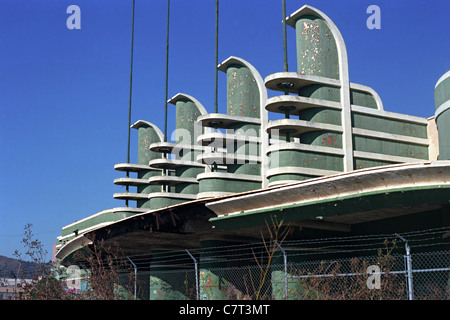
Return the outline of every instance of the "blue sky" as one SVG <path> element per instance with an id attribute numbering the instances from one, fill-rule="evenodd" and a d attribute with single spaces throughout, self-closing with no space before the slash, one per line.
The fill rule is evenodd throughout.
<path id="1" fill-rule="evenodd" d="M 24 226 L 31 222 L 35 234 L 43 243 L 51 258 L 52 247 L 63 226 L 106 209 L 124 206 L 124 201 L 113 199 L 113 193 L 123 190 L 112 181 L 124 175 L 114 170 L 114 164 L 126 162 L 130 57 L 132 0 L 44 0 L 0 0 L 0 237 L 0 255 L 12 256 L 15 249 L 20 249 Z M 396 1 L 376 0 L 286 0 L 288 16 L 306 3 L 317 8 L 333 19 L 345 39 L 348 54 L 350 81 L 372 87 L 381 97 L 385 110 L 424 117 L 434 115 L 434 84 L 450 67 L 450 45 L 448 21 L 450 2 L 444 0 Z M 169 98 L 180 92 L 195 96 L 209 112 L 213 112 L 214 94 L 214 48 L 215 0 L 171 0 L 169 68 Z M 281 0 L 221 0 L 219 24 L 219 63 L 233 54 L 252 63 L 263 77 L 283 70 L 282 13 Z M 164 123 L 165 46 L 166 28 L 166 0 L 136 0 L 132 111 L 132 123 L 141 119 L 151 121 L 163 129 Z M 81 8 L 81 30 L 70 30 L 66 27 L 67 7 L 74 4 Z M 381 8 L 381 29 L 368 30 L 366 8 L 373 3 Z M 296 71 L 294 29 L 287 27 L 289 71 Z M 219 73 L 219 112 L 226 112 L 226 98 L 225 74 Z M 135 162 L 137 133 L 132 131 L 131 162 Z M 168 133 L 174 128 L 174 107 L 169 105 Z"/>

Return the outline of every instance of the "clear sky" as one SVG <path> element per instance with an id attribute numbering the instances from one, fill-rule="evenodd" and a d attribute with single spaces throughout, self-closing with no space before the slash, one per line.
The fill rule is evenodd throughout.
<path id="1" fill-rule="evenodd" d="M 20 249 L 24 226 L 29 222 L 51 257 L 52 247 L 63 226 L 106 209 L 124 206 L 124 201 L 113 199 L 113 192 L 123 192 L 124 188 L 113 184 L 113 179 L 125 176 L 114 169 L 114 164 L 126 162 L 131 40 L 132 0 L 0 0 L 0 255 L 12 256 L 15 249 Z M 450 11 L 450 2 L 446 0 L 341 0 L 286 0 L 287 16 L 306 3 L 321 10 L 334 21 L 344 38 L 348 53 L 350 81 L 372 87 L 381 97 L 385 110 L 424 117 L 434 116 L 434 84 L 450 67 L 450 44 L 448 18 Z M 214 70 L 215 0 L 170 0 L 169 98 L 180 92 L 191 95 L 200 101 L 208 111 L 213 112 L 214 94 Z M 230 56 L 237 56 L 250 62 L 264 78 L 273 73 L 283 71 L 282 0 L 221 0 L 219 24 L 219 63 Z M 132 111 L 132 123 L 141 119 L 156 123 L 163 131 L 164 123 L 165 46 L 166 36 L 166 0 L 136 0 Z M 68 30 L 66 22 L 70 15 L 66 11 L 70 5 L 78 5 L 81 10 L 81 29 Z M 381 13 L 381 29 L 367 29 L 366 22 L 370 15 L 366 11 L 371 4 L 379 6 Z M 294 28 L 287 27 L 289 71 L 296 71 Z M 226 113 L 226 74 L 219 72 L 219 112 Z M 136 162 L 137 131 L 131 135 L 131 162 Z M 169 105 L 168 133 L 174 128 L 174 107 Z"/>

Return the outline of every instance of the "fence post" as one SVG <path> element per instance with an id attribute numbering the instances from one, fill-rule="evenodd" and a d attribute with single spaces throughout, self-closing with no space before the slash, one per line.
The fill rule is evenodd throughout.
<path id="1" fill-rule="evenodd" d="M 196 290 L 196 300 L 199 300 L 199 289 L 198 272 L 198 263 L 197 261 L 191 253 L 186 249 L 185 250 L 194 262 L 195 272 Z"/>
<path id="2" fill-rule="evenodd" d="M 284 263 L 284 269 L 285 287 L 285 300 L 288 300 L 288 287 L 287 270 L 287 255 L 285 251 L 277 241 L 275 239 L 275 243 L 282 252 L 283 253 Z"/>
<path id="3" fill-rule="evenodd" d="M 407 273 L 408 283 L 408 300 L 414 300 L 413 285 L 412 263 L 410 251 L 410 248 L 406 239 L 398 234 L 395 234 L 398 238 L 405 242 L 406 258 Z"/>
<path id="4" fill-rule="evenodd" d="M 127 258 L 133 266 L 134 268 L 135 277 L 134 284 L 134 300 L 136 300 L 137 296 L 137 268 L 133 261 L 127 256 Z"/>

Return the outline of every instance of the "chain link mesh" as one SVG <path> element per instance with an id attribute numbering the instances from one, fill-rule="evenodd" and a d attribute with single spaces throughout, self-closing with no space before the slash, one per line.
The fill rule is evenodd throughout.
<path id="1" fill-rule="evenodd" d="M 288 300 L 370 300 L 374 299 L 391 300 L 408 300 L 407 272 L 404 255 L 398 254 L 390 256 L 370 256 L 328 260 L 316 260 L 300 262 L 288 262 L 286 269 L 284 263 L 238 266 L 199 268 L 197 278 L 194 268 L 148 271 L 138 272 L 138 298 L 156 300 L 160 299 L 181 300 L 236 300 L 275 299 L 282 300 L 286 299 L 286 291 Z M 412 254 L 413 268 L 412 272 L 414 300 L 450 300 L 450 254 L 447 250 L 446 251 Z M 378 273 L 369 271 L 370 266 L 379 266 Z"/>
<path id="2" fill-rule="evenodd" d="M 275 244 L 266 242 L 229 246 L 219 246 L 190 250 L 168 251 L 125 258 L 133 262 L 136 293 L 136 299 L 207 300 L 271 300 L 373 300 L 450 300 L 450 251 L 441 249 L 448 247 L 447 233 L 450 228 L 406 233 L 411 250 L 410 260 L 412 264 L 407 265 L 407 244 L 397 235 L 384 235 L 290 241 Z M 133 269 L 122 270 L 124 274 L 133 274 Z"/>

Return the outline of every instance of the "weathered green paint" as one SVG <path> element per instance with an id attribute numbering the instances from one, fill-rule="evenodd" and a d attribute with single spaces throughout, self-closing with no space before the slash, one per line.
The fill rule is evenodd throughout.
<path id="1" fill-rule="evenodd" d="M 204 172 L 204 168 L 200 167 L 188 166 L 181 166 L 175 169 L 175 176 L 180 177 L 196 177 L 197 175 L 198 174 Z"/>
<path id="2" fill-rule="evenodd" d="M 232 65 L 227 70 L 227 114 L 232 115 L 246 117 L 251 117 L 260 118 L 260 96 L 256 81 L 251 72 L 247 67 L 236 65 Z"/>
<path id="3" fill-rule="evenodd" d="M 61 236 L 65 238 L 61 240 L 57 240 L 57 245 L 61 245 L 68 241 L 85 232 L 86 230 L 105 223 L 109 223 L 113 222 L 132 216 L 136 214 L 136 212 L 132 212 L 111 210 L 105 210 L 105 211 L 89 217 L 67 226 L 62 229 Z"/>
<path id="4" fill-rule="evenodd" d="M 216 274 L 212 271 L 207 269 L 200 269 L 199 274 L 199 282 L 200 300 L 227 300 L 227 292 L 229 284 L 227 280 L 222 276 Z"/>
<path id="5" fill-rule="evenodd" d="M 161 187 L 157 185 L 143 184 L 136 187 L 137 193 L 148 194 L 152 193 L 153 192 L 159 192 L 161 189 Z M 137 177 L 140 179 L 147 179 L 153 176 L 160 176 L 162 171 L 158 170 L 142 170 L 137 173 Z M 150 204 L 149 200 L 143 200 L 137 200 L 137 207 L 140 208 L 150 208 Z"/>
<path id="6" fill-rule="evenodd" d="M 174 191 L 175 193 L 186 194 L 196 194 L 200 191 L 199 190 L 198 184 L 190 183 L 180 183 L 175 186 L 175 190 Z"/>
<path id="7" fill-rule="evenodd" d="M 306 15 L 299 18 L 295 24 L 297 44 L 297 69 L 299 73 L 304 74 L 316 75 L 335 79 L 339 79 L 339 63 L 336 42 L 333 35 L 326 22 L 320 18 L 310 15 Z"/>
<path id="8" fill-rule="evenodd" d="M 355 170 L 367 168 L 372 167 L 388 165 L 393 164 L 393 162 L 383 161 L 367 159 L 356 158 L 355 156 L 354 161 L 354 168 Z"/>
<path id="9" fill-rule="evenodd" d="M 227 173 L 240 174 L 247 174 L 251 175 L 260 176 L 261 174 L 261 166 L 260 164 L 252 163 L 247 163 L 243 164 L 232 164 L 228 165 Z"/>
<path id="10" fill-rule="evenodd" d="M 261 183 L 259 182 L 250 181 L 234 179 L 218 178 L 209 178 L 207 179 L 200 179 L 200 185 L 199 192 L 226 192 L 233 193 L 242 192 L 250 190 L 253 190 L 261 188 Z"/>
<path id="11" fill-rule="evenodd" d="M 328 25 L 322 18 L 311 15 L 303 15 L 295 22 L 297 51 L 297 72 L 301 74 L 318 76 L 336 79 L 340 79 L 340 64 L 336 41 Z M 269 154 L 270 169 L 289 166 L 293 167 L 343 171 L 343 157 L 326 153 L 291 149 L 273 152 Z M 342 133 L 319 130 L 303 133 L 300 137 L 300 143 L 310 145 L 334 148 L 343 148 Z M 340 110 L 323 107 L 303 109 L 297 114 L 301 120 L 334 125 L 342 125 L 342 115 Z M 298 92 L 299 96 L 320 100 L 341 102 L 341 91 L 339 87 L 322 84 L 312 84 L 302 87 Z M 303 180 L 313 177 L 313 175 L 285 173 L 269 177 L 271 183 L 286 180 Z"/>
<path id="12" fill-rule="evenodd" d="M 176 103 L 176 120 L 175 143 L 181 143 L 187 145 L 197 145 L 197 137 L 202 134 L 203 131 L 201 126 L 197 125 L 197 119 L 201 114 L 194 102 L 186 99 L 179 99 Z M 182 157 L 182 160 L 186 160 L 195 161 L 195 159 Z"/>
<path id="13" fill-rule="evenodd" d="M 227 70 L 227 114 L 235 116 L 258 118 L 260 117 L 260 94 L 254 77 L 251 72 L 247 67 L 238 65 L 231 65 Z M 254 163 L 245 163 L 241 161 L 237 161 L 227 166 L 227 172 L 231 173 L 240 174 L 261 175 L 260 164 Z M 228 132 L 233 134 L 251 137 L 258 137 L 260 133 L 259 125 L 247 124 L 243 122 L 234 124 L 230 126 Z M 226 150 L 235 154 L 256 156 L 259 155 L 259 145 L 255 143 L 243 142 L 234 142 L 231 150 Z"/>
<path id="14" fill-rule="evenodd" d="M 311 108 L 302 111 L 299 116 L 301 120 L 330 124 L 341 125 L 341 113 L 339 110 L 323 108 Z"/>
<path id="15" fill-rule="evenodd" d="M 160 158 L 160 154 L 156 152 L 151 151 L 149 147 L 153 143 L 157 142 L 161 142 L 161 140 L 154 128 L 146 124 L 141 124 L 138 129 L 138 164 L 148 165 L 150 161 L 155 159 Z M 154 192 L 158 192 L 160 189 L 160 187 L 153 185 L 147 185 L 143 184 L 145 185 L 140 185 L 136 188 L 138 193 L 148 194 Z M 142 170 L 137 173 L 137 178 L 142 179 L 147 179 L 153 176 L 162 174 L 159 170 Z M 150 208 L 150 201 L 141 199 L 136 201 L 136 206 L 139 208 Z"/>
<path id="16" fill-rule="evenodd" d="M 182 293 L 174 289 L 172 285 L 156 276 L 150 276 L 150 300 L 188 300 L 188 297 Z"/>
<path id="17" fill-rule="evenodd" d="M 227 115 L 238 117 L 255 118 L 260 119 L 260 92 L 255 78 L 250 69 L 246 66 L 237 63 L 228 65 L 226 70 L 227 78 Z M 256 189 L 261 187 L 261 183 L 257 182 L 244 180 L 237 177 L 238 174 L 261 176 L 261 166 L 256 159 L 234 159 L 236 160 L 229 159 L 224 163 L 226 170 L 213 167 L 214 172 L 225 172 L 230 174 L 231 178 L 203 178 L 199 180 L 199 192 L 223 192 L 230 193 L 246 191 Z M 246 141 L 232 141 L 230 140 L 226 142 L 227 153 L 241 156 L 260 156 L 260 147 L 258 143 Z M 228 134 L 236 135 L 244 137 L 260 137 L 260 126 L 239 121 L 228 126 L 226 130 Z"/>
<path id="18" fill-rule="evenodd" d="M 450 100 L 450 77 L 447 77 L 447 78 L 440 82 L 436 87 L 434 93 L 435 104 L 435 108 L 437 109 L 444 103 Z"/>
<path id="19" fill-rule="evenodd" d="M 252 136 L 256 137 L 260 136 L 260 127 L 261 126 L 257 125 L 242 123 L 237 123 L 229 126 L 227 132 L 230 133 L 240 135 Z"/>
<path id="20" fill-rule="evenodd" d="M 427 125 L 402 120 L 386 118 L 363 114 L 353 112 L 351 116 L 352 118 L 352 127 L 376 131 L 408 136 L 427 139 Z"/>
<path id="21" fill-rule="evenodd" d="M 326 147 L 335 148 L 342 148 L 343 144 L 342 143 L 342 134 L 334 132 L 320 131 L 311 131 L 313 132 L 308 132 L 301 135 L 300 140 L 301 143 L 306 144 Z"/>
<path id="22" fill-rule="evenodd" d="M 299 119 L 313 122 L 324 123 L 336 125 L 342 125 L 342 118 L 341 111 L 327 108 L 311 108 L 300 111 Z M 300 136 L 300 143 L 328 147 L 337 148 L 342 148 L 342 136 L 340 133 L 323 131 L 313 131 L 311 132 L 306 132 Z M 326 86 L 315 85 L 311 85 L 304 88 L 300 91 L 300 95 L 323 100 L 328 100 L 338 102 L 340 101 L 340 92 L 338 88 Z M 329 169 L 325 167 L 322 169 Z"/>
<path id="23" fill-rule="evenodd" d="M 153 143 L 161 141 L 158 135 L 155 131 L 155 129 L 148 125 L 143 125 L 139 126 L 138 133 L 138 164 L 148 165 L 149 161 L 158 158 L 160 158 L 160 154 L 156 152 L 150 151 L 149 146 Z"/>
<path id="24" fill-rule="evenodd" d="M 295 23 L 297 50 L 297 72 L 301 74 L 318 76 L 336 79 L 340 79 L 340 63 L 336 40 L 327 23 L 321 17 L 310 15 L 302 15 Z M 283 150 L 269 155 L 270 163 L 270 168 L 288 166 L 339 171 L 343 171 L 343 157 L 319 152 L 308 152 L 292 149 L 294 150 Z M 301 134 L 299 143 L 334 148 L 343 148 L 342 134 L 337 132 L 321 131 L 312 131 Z M 313 122 L 337 125 L 342 125 L 342 116 L 341 111 L 324 107 L 301 110 L 298 115 L 299 119 Z M 302 87 L 297 94 L 301 96 L 321 100 L 337 102 L 341 102 L 341 88 L 323 84 L 313 84 Z M 301 174 L 282 174 L 269 178 L 270 182 L 294 179 L 301 180 L 311 178 L 313 175 Z"/>
<path id="25" fill-rule="evenodd" d="M 371 93 L 355 90 L 350 90 L 350 103 L 353 105 L 361 106 L 369 108 L 377 109 L 378 107 L 376 102 L 375 99 Z"/>
<path id="26" fill-rule="evenodd" d="M 439 115 L 436 120 L 438 130 L 439 148 L 439 153 L 438 160 L 450 160 L 450 109 L 448 109 Z"/>
<path id="27" fill-rule="evenodd" d="M 328 101 L 340 102 L 340 89 L 336 87 L 325 85 L 313 84 L 315 85 L 309 85 L 301 88 L 298 92 L 299 96 L 307 97 L 315 99 L 327 100 Z"/>
<path id="28" fill-rule="evenodd" d="M 192 147 L 194 145 L 183 145 L 179 144 L 173 151 L 176 159 L 179 160 L 195 162 L 198 156 L 201 155 L 202 151 L 198 149 L 196 149 Z"/>
<path id="29" fill-rule="evenodd" d="M 93 226 L 107 222 L 113 222 L 131 216 L 135 214 L 135 212 L 120 211 L 110 210 L 105 210 L 105 211 L 87 218 L 63 228 L 61 234 L 62 236 L 73 235 L 75 236 L 74 232 L 77 230 L 81 233 L 84 229 L 90 228 Z"/>
<path id="30" fill-rule="evenodd" d="M 407 157 L 419 159 L 428 159 L 428 147 L 423 145 L 418 145 L 404 142 L 387 140 L 379 138 L 369 137 L 363 136 L 359 136 L 353 135 L 353 144 L 354 150 L 368 152 L 383 154 L 387 155 Z"/>
<path id="31" fill-rule="evenodd" d="M 157 209 L 181 203 L 187 201 L 184 199 L 179 199 L 175 197 L 171 198 L 169 193 L 167 196 L 155 197 L 151 198 L 150 201 L 150 208 L 153 209 Z"/>
<path id="32" fill-rule="evenodd" d="M 300 150 L 281 150 L 279 151 L 271 152 L 269 155 L 270 164 L 270 168 L 286 167 L 288 166 L 308 168 L 321 169 L 331 170 L 336 171 L 343 171 L 343 160 L 342 156 L 325 154 L 318 153 Z"/>
<path id="33" fill-rule="evenodd" d="M 197 157 L 201 151 L 194 148 L 194 145 L 197 145 L 197 137 L 203 133 L 203 128 L 197 124 L 197 118 L 203 113 L 197 106 L 195 102 L 183 96 L 177 98 L 175 103 L 176 109 L 176 129 L 172 137 L 177 145 L 172 151 L 175 159 L 190 162 L 196 162 Z M 174 194 L 197 194 L 199 190 L 198 183 L 183 182 L 174 186 L 164 187 L 163 183 L 154 187 L 153 192 L 168 192 L 163 196 L 151 197 L 148 207 L 152 209 L 156 209 L 181 203 L 186 201 L 186 199 L 179 198 Z M 187 164 L 189 165 L 177 167 L 175 170 L 165 170 L 165 175 L 172 176 L 176 176 L 182 178 L 195 178 L 200 173 L 204 172 L 204 168 Z M 174 193 L 173 197 L 170 193 Z"/>
<path id="34" fill-rule="evenodd" d="M 258 143 L 243 141 L 233 142 L 233 149 L 229 150 L 230 152 L 234 151 L 234 154 L 240 155 L 259 156 L 260 154 L 260 147 Z M 228 147 L 227 150 L 228 152 Z"/>
<path id="35" fill-rule="evenodd" d="M 203 172 L 204 172 L 204 168 L 200 167 L 196 167 L 185 166 L 181 167 L 180 167 L 175 170 L 175 175 L 182 178 L 185 177 L 190 178 L 194 177 L 194 178 L 199 174 Z M 199 190 L 198 183 L 180 183 L 175 186 L 175 191 L 176 193 L 187 194 L 197 194 Z"/>
<path id="36" fill-rule="evenodd" d="M 140 200 L 136 200 L 136 207 L 140 208 L 151 209 L 150 201 L 145 199 L 138 199 Z M 145 193 L 149 191 L 147 190 L 144 191 L 144 192 L 141 193 Z"/>

